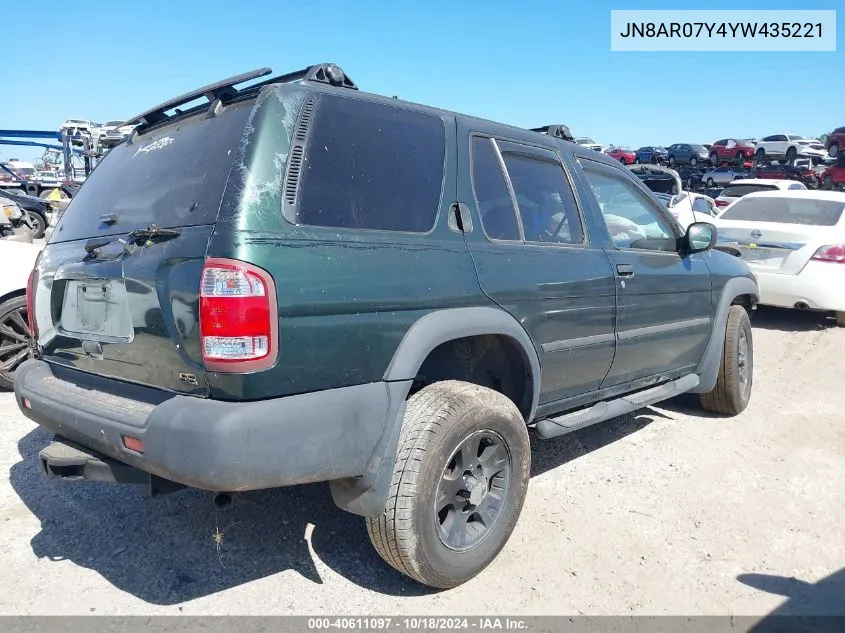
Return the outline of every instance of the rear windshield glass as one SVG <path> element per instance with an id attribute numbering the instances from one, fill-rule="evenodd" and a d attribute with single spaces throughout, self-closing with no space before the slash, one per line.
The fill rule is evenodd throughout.
<path id="1" fill-rule="evenodd" d="M 721 194 L 722 197 L 742 197 L 748 194 L 764 191 L 776 190 L 777 186 L 773 185 L 755 184 L 744 184 L 742 185 L 738 185 L 730 186 L 724 189 Z"/>
<path id="2" fill-rule="evenodd" d="M 135 139 L 131 145 L 122 144 L 111 150 L 86 180 L 64 213 L 52 237 L 52 242 L 68 241 L 103 235 L 118 234 L 154 225 L 160 228 L 203 225 L 215 222 L 228 175 L 254 101 L 229 105 L 218 116 L 210 118 L 200 115 L 156 129 Z M 106 225 L 100 218 L 114 213 L 118 221 Z"/>
<path id="3" fill-rule="evenodd" d="M 766 197 L 745 198 L 737 202 L 723 213 L 721 218 L 727 220 L 772 222 L 777 223 L 823 226 L 833 226 L 838 223 L 845 207 L 845 203 L 837 201 L 797 198 Z"/>

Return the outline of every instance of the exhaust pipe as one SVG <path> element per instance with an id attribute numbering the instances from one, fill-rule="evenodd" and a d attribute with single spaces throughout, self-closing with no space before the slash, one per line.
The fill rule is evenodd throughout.
<path id="1" fill-rule="evenodd" d="M 231 493 L 223 492 L 218 492 L 213 494 L 213 503 L 216 509 L 221 510 L 225 510 L 229 508 L 233 503 L 233 496 Z"/>
<path id="2" fill-rule="evenodd" d="M 808 303 L 804 301 L 800 301 L 795 304 L 795 309 L 802 310 L 806 310 L 810 307 Z"/>

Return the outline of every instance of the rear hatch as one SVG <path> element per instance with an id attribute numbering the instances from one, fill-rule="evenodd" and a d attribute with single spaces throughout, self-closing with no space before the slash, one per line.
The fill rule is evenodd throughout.
<path id="1" fill-rule="evenodd" d="M 198 306 L 199 281 L 209 239 L 214 229 L 227 180 L 254 102 L 248 101 L 230 105 L 216 116 L 207 119 L 205 113 L 159 127 L 111 150 L 88 178 L 61 217 L 36 269 L 35 309 L 38 340 L 43 360 L 96 374 L 183 393 L 205 396 L 209 392 L 200 349 Z"/>
<path id="2" fill-rule="evenodd" d="M 842 201 L 795 197 L 762 195 L 742 198 L 724 212 L 717 220 L 718 245 L 730 246 L 736 249 L 751 268 L 759 271 L 793 275 L 799 273 L 822 246 L 838 241 L 831 239 L 831 228 L 840 222 L 845 205 Z"/>

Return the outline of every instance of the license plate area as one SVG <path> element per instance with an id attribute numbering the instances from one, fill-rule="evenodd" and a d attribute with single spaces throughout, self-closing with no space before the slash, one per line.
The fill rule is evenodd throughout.
<path id="1" fill-rule="evenodd" d="M 131 342 L 134 333 L 124 279 L 103 280 L 99 278 L 88 280 L 69 280 L 66 284 L 58 330 L 63 334 L 72 336 L 84 340 L 95 340 L 107 342 Z"/>
<path id="2" fill-rule="evenodd" d="M 752 262 L 758 265 L 768 267 L 780 267 L 787 253 L 782 249 L 765 248 L 744 246 L 740 246 L 741 258 L 747 261 Z"/>

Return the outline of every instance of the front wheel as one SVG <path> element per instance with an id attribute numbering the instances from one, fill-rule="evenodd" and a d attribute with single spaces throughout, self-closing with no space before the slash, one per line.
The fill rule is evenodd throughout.
<path id="1" fill-rule="evenodd" d="M 716 385 L 711 392 L 699 395 L 702 408 L 708 411 L 725 415 L 734 416 L 745 410 L 750 399 L 753 382 L 753 341 L 750 320 L 744 307 L 740 305 L 732 305 L 728 314 L 723 352 Z"/>
<path id="2" fill-rule="evenodd" d="M 839 154 L 839 145 L 835 143 L 830 146 L 830 147 L 828 151 L 830 157 L 833 158 L 837 158 Z"/>
<path id="3" fill-rule="evenodd" d="M 789 147 L 785 155 L 786 161 L 790 163 L 796 159 L 797 155 L 797 149 L 794 147 Z"/>
<path id="4" fill-rule="evenodd" d="M 409 399 L 401 432 L 389 497 L 383 515 L 366 519 L 369 537 L 379 555 L 395 569 L 424 584 L 438 588 L 451 588 L 469 580 L 483 570 L 496 556 L 508 540 L 522 509 L 530 473 L 530 447 L 526 424 L 515 404 L 502 394 L 484 387 L 459 381 L 443 381 L 427 386 Z"/>

